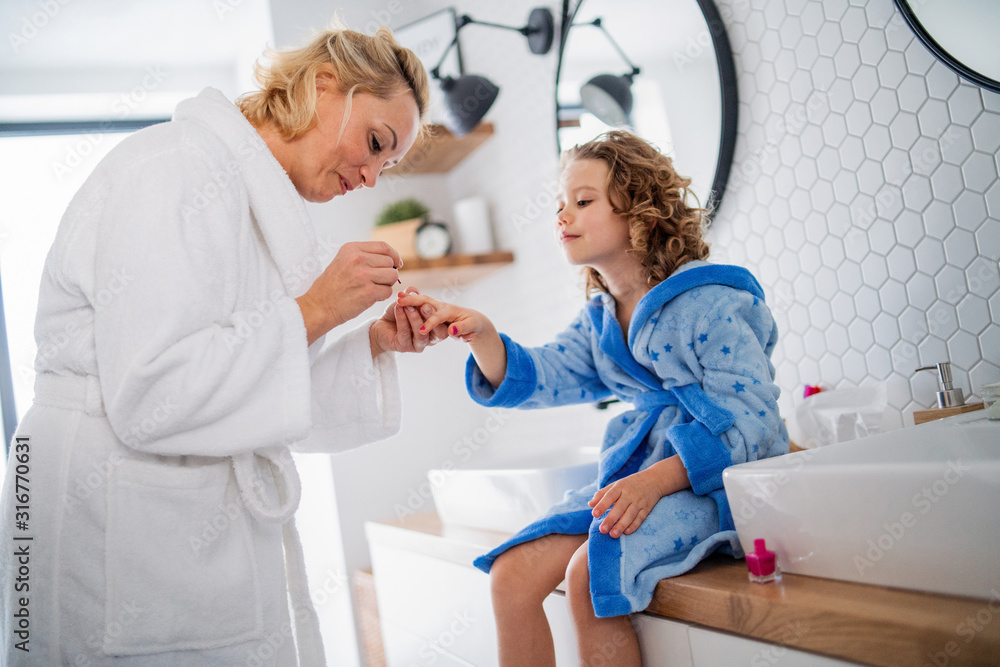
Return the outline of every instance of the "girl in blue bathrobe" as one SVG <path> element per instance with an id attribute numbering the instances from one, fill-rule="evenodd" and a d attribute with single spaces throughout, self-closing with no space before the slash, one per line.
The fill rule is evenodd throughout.
<path id="1" fill-rule="evenodd" d="M 596 401 L 613 396 L 634 406 L 608 424 L 601 449 L 598 480 L 568 494 L 540 518 L 474 563 L 490 575 L 501 665 L 555 665 L 553 639 L 541 604 L 564 578 L 582 664 L 641 665 L 639 645 L 628 615 L 648 607 L 658 580 L 684 573 L 712 552 L 742 555 L 723 487 L 722 470 L 728 466 L 788 452 L 789 441 L 776 402 L 779 394 L 770 357 L 778 333 L 758 282 L 744 268 L 706 263 L 708 244 L 702 239 L 706 211 L 688 204 L 690 180 L 678 175 L 671 162 L 643 139 L 616 130 L 563 154 L 556 221 L 556 235 L 570 263 L 583 266 L 590 300 L 565 331 L 544 347 L 526 349 L 499 332 L 483 314 L 415 294 L 400 295 L 399 304 L 417 307 L 430 303 L 437 311 L 425 321 L 426 332 L 446 323 L 450 335 L 471 345 L 465 380 L 472 399 L 485 406 L 537 408 Z"/>

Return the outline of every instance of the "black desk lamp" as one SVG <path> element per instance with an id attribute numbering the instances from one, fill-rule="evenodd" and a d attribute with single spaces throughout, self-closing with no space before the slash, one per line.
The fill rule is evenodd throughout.
<path id="1" fill-rule="evenodd" d="M 631 67 L 631 72 L 623 75 L 601 74 L 594 77 L 581 87 L 581 103 L 585 109 L 609 126 L 619 126 L 627 124 L 633 107 L 633 99 L 631 87 L 634 78 L 641 70 L 632 63 L 602 24 L 601 18 L 595 18 L 592 22 L 580 24 L 573 24 L 573 28 L 579 25 L 591 25 L 600 29 L 627 65 Z"/>

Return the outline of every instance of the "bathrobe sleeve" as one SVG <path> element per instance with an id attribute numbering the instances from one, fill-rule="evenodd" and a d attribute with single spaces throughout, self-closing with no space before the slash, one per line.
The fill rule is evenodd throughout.
<path id="1" fill-rule="evenodd" d="M 107 178 L 110 186 L 99 214 L 94 289 L 96 355 L 106 409 L 111 426 L 124 443 L 141 451 L 164 455 L 230 455 L 270 445 L 295 443 L 307 435 L 310 425 L 310 373 L 304 322 L 296 302 L 281 290 L 265 295 L 249 310 L 233 311 L 237 293 L 245 281 L 260 281 L 260 274 L 246 273 L 251 249 L 248 198 L 241 182 L 216 161 L 183 140 L 176 145 L 133 160 Z"/>
<path id="2" fill-rule="evenodd" d="M 592 332 L 589 318 L 584 309 L 554 341 L 541 347 L 526 348 L 513 341 L 506 334 L 501 334 L 507 353 L 507 367 L 504 380 L 495 390 L 482 373 L 471 354 L 468 359 L 466 369 L 466 386 L 471 397 L 479 404 L 490 407 L 514 407 L 526 409 L 551 407 L 596 401 L 607 397 L 611 392 L 598 375 L 592 350 Z"/>
<path id="3" fill-rule="evenodd" d="M 694 493 L 705 494 L 723 487 L 722 470 L 730 465 L 755 460 L 774 453 L 771 448 L 781 437 L 781 420 L 777 405 L 779 390 L 773 381 L 774 371 L 768 356 L 778 336 L 770 312 L 764 302 L 748 292 L 718 285 L 695 288 L 677 299 L 677 307 L 703 310 L 710 303 L 703 316 L 690 318 L 690 341 L 681 352 L 698 382 L 676 391 L 682 402 L 695 403 L 706 400 L 710 406 L 705 412 L 733 417 L 706 424 L 697 420 L 670 427 L 668 437 L 686 467 Z M 663 378 L 668 361 L 662 354 L 659 362 L 653 361 L 659 375 Z"/>

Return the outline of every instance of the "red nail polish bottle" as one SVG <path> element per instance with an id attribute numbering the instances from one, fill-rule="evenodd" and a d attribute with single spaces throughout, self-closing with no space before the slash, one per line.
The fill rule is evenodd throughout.
<path id="1" fill-rule="evenodd" d="M 767 550 L 765 539 L 755 539 L 754 543 L 755 547 L 754 552 L 745 554 L 749 573 L 749 578 L 751 582 L 758 583 L 766 583 L 781 580 L 781 574 L 776 562 L 775 553 Z"/>

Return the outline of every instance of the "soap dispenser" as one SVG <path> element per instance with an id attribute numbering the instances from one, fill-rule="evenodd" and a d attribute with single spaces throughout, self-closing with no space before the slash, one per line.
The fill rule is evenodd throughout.
<path id="1" fill-rule="evenodd" d="M 966 405 L 962 388 L 954 388 L 950 362 L 945 361 L 931 366 L 927 366 L 916 369 L 917 372 L 929 370 L 938 372 L 939 389 L 936 393 L 937 403 L 937 408 L 920 411 L 915 411 L 913 415 L 915 424 L 918 424 L 984 408 L 982 403 Z"/>

